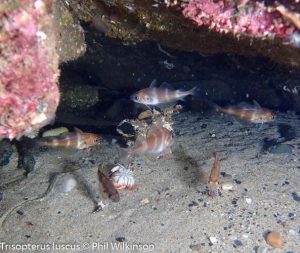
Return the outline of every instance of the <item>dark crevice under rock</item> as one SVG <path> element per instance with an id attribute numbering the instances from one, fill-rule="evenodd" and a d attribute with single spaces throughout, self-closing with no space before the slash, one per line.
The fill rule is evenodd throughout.
<path id="1" fill-rule="evenodd" d="M 199 96 L 187 99 L 184 108 L 196 111 L 206 110 L 203 106 L 203 99 L 221 105 L 236 104 L 240 102 L 253 103 L 253 99 L 263 106 L 276 110 L 284 111 L 289 110 L 300 111 L 300 97 L 296 94 L 300 80 L 300 74 L 297 70 L 275 64 L 262 57 L 246 57 L 229 54 L 203 55 L 196 53 L 189 53 L 163 47 L 164 51 L 174 57 L 169 56 L 160 50 L 156 42 L 144 42 L 124 45 L 122 41 L 105 37 L 91 26 L 85 24 L 85 35 L 87 46 L 87 50 L 85 54 L 75 61 L 61 65 L 61 76 L 62 102 L 58 110 L 56 120 L 57 124 L 77 125 L 82 126 L 87 125 L 101 130 L 110 129 L 123 119 L 135 117 L 140 110 L 129 99 L 130 94 L 137 90 L 148 86 L 155 78 L 158 83 L 169 82 L 175 88 L 188 89 L 194 86 L 200 86 Z M 76 89 L 78 98 L 83 98 L 77 100 L 73 90 Z M 84 119 L 78 123 L 78 118 Z"/>

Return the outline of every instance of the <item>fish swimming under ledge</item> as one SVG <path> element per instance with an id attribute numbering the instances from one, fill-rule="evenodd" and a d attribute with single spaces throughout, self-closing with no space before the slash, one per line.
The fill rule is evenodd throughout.
<path id="1" fill-rule="evenodd" d="M 37 140 L 35 142 L 38 146 L 57 147 L 66 148 L 83 149 L 91 147 L 99 144 L 103 139 L 101 136 L 91 133 L 85 133 L 80 130 L 77 128 L 75 128 L 75 132 L 67 133 L 56 136 L 50 137 L 44 137 Z"/>
<path id="2" fill-rule="evenodd" d="M 142 104 L 147 105 L 156 105 L 165 104 L 177 101 L 178 100 L 182 100 L 186 97 L 190 95 L 196 95 L 198 87 L 197 86 L 187 91 L 177 90 L 173 90 L 166 87 L 163 87 L 163 85 L 159 87 L 155 87 L 155 81 L 153 81 L 150 86 L 150 87 L 142 89 L 139 91 L 135 93 L 130 97 L 132 101 Z"/>
<path id="3" fill-rule="evenodd" d="M 129 156 L 133 154 L 139 154 L 143 153 L 155 155 L 159 158 L 160 158 L 167 154 L 167 153 L 171 153 L 171 151 L 168 147 L 172 144 L 174 135 L 173 132 L 168 129 L 164 127 L 156 127 L 156 126 L 151 128 L 148 135 L 147 135 L 145 139 L 141 140 L 137 140 L 133 146 L 123 149 L 127 156 Z"/>
<path id="4" fill-rule="evenodd" d="M 257 102 L 253 102 L 255 103 L 254 105 L 250 105 L 245 103 L 241 103 L 240 105 L 236 106 L 232 106 L 224 108 L 219 106 L 215 106 L 217 112 L 222 112 L 230 115 L 242 120 L 253 123 L 260 124 L 271 122 L 275 119 L 275 114 L 272 110 L 265 108 L 261 107 Z"/>

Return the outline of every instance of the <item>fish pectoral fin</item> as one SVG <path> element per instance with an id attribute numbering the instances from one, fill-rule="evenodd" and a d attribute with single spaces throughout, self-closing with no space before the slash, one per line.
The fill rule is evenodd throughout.
<path id="1" fill-rule="evenodd" d="M 74 127 L 75 132 L 82 134 L 83 134 L 83 131 L 78 128 Z"/>
<path id="2" fill-rule="evenodd" d="M 262 130 L 264 122 L 263 124 L 263 121 L 260 125 L 259 130 Z"/>
<path id="3" fill-rule="evenodd" d="M 176 99 L 175 101 L 172 101 L 170 102 L 157 105 L 157 106 L 160 110 L 164 110 L 170 107 L 174 107 L 177 103 Z M 177 100 L 182 100 L 180 99 L 179 99 Z"/>
<path id="4" fill-rule="evenodd" d="M 247 120 L 239 118 L 240 117 L 233 116 L 234 120 L 240 124 L 240 125 L 244 126 L 249 125 L 249 122 Z"/>
<path id="5" fill-rule="evenodd" d="M 82 140 L 80 141 L 79 141 L 77 146 L 78 146 L 79 149 L 83 149 L 83 148 L 87 147 L 87 145 L 86 141 Z"/>

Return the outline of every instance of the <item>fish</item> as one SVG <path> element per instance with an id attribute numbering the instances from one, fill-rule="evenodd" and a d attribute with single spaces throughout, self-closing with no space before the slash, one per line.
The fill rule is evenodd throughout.
<path id="1" fill-rule="evenodd" d="M 173 143 L 173 139 L 174 135 L 173 132 L 166 128 L 161 126 L 153 126 L 149 131 L 149 133 L 144 140 L 137 140 L 133 146 L 123 149 L 124 152 L 128 155 L 146 153 L 154 155 L 156 155 L 158 159 L 165 155 L 165 153 L 171 152 L 169 148 L 169 146 Z"/>
<path id="2" fill-rule="evenodd" d="M 68 148 L 81 149 L 85 149 L 99 144 L 103 139 L 100 135 L 98 135 L 91 133 L 85 133 L 80 130 L 81 129 L 75 128 L 75 132 L 69 132 L 56 136 L 43 137 L 35 141 L 35 142 L 38 146 L 55 147 Z"/>
<path id="3" fill-rule="evenodd" d="M 261 107 L 256 101 L 254 101 L 255 105 L 242 104 L 238 106 L 233 106 L 225 108 L 219 107 L 221 106 L 216 106 L 216 111 L 225 113 L 240 119 L 243 120 L 253 123 L 260 124 L 267 123 L 272 121 L 275 119 L 275 115 L 273 111 L 269 109 Z"/>
<path id="4" fill-rule="evenodd" d="M 117 190 L 110 179 L 105 174 L 101 172 L 100 168 L 98 168 L 98 177 L 99 181 L 101 184 L 103 188 L 103 191 L 107 194 L 108 198 L 112 200 L 114 202 L 118 202 L 120 201 L 120 197 L 118 192 Z"/>
<path id="5" fill-rule="evenodd" d="M 150 87 L 142 89 L 130 96 L 130 99 L 135 102 L 140 104 L 149 105 L 156 105 L 165 104 L 179 100 L 183 100 L 186 96 L 192 95 L 196 95 L 197 91 L 197 86 L 187 91 L 177 90 L 173 90 L 166 87 L 163 87 L 163 85 L 159 87 L 155 87 L 155 81 L 153 81 L 150 86 Z"/>
<path id="6" fill-rule="evenodd" d="M 221 166 L 220 161 L 216 152 L 213 153 L 215 159 L 214 162 L 214 163 L 211 169 L 208 185 L 208 195 L 212 197 L 214 197 L 218 195 L 219 187 L 219 180 L 220 170 Z"/>

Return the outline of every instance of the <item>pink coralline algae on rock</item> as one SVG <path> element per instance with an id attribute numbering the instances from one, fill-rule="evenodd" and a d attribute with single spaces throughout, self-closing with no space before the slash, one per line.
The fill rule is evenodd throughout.
<path id="1" fill-rule="evenodd" d="M 277 37 L 282 38 L 288 38 L 293 33 L 295 29 L 294 25 L 285 20 L 285 18 L 277 11 L 275 7 L 265 6 L 262 1 L 239 1 L 217 0 L 191 0 L 184 3 L 182 12 L 184 16 L 196 22 L 200 26 L 206 26 L 218 32 L 231 33 L 237 36 L 242 35 L 259 38 L 273 38 Z"/>
<path id="2" fill-rule="evenodd" d="M 0 3 L 0 138 L 6 138 L 13 139 L 25 135 L 30 137 L 34 137 L 39 129 L 47 124 L 54 119 L 59 100 L 58 77 L 59 77 L 58 62 L 58 58 L 55 51 L 55 37 L 51 29 L 52 19 L 47 10 L 46 2 L 42 0 L 28 0 L 10 1 L 8 0 Z"/>

